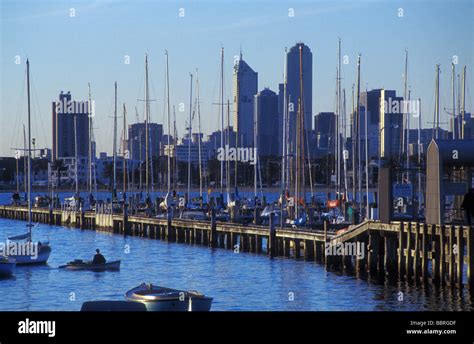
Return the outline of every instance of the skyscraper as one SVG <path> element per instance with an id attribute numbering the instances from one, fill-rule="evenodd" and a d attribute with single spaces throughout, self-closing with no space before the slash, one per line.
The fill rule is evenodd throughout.
<path id="1" fill-rule="evenodd" d="M 255 95 L 254 103 L 255 107 L 254 112 L 256 120 L 256 127 L 258 155 L 261 156 L 276 156 L 278 153 L 278 142 L 277 137 L 279 136 L 278 127 L 278 95 L 273 91 L 267 88 Z"/>
<path id="2" fill-rule="evenodd" d="M 254 96 L 258 91 L 258 73 L 253 70 L 242 58 L 242 54 L 240 54 L 240 58 L 235 63 L 233 77 L 233 122 L 234 130 L 236 131 L 238 140 L 238 146 L 248 146 L 252 143 L 253 137 L 254 108 L 253 103 Z"/>
<path id="3" fill-rule="evenodd" d="M 290 49 L 287 54 L 287 93 L 289 108 L 288 114 L 289 116 L 289 141 L 291 149 L 294 149 L 294 145 L 296 144 L 296 119 L 299 101 L 301 98 L 301 104 L 303 109 L 304 127 L 306 137 L 309 138 L 312 127 L 312 54 L 310 48 L 303 43 L 298 43 Z M 301 95 L 300 76 L 300 49 L 301 51 L 301 69 L 303 89 L 303 95 Z"/>
<path id="4" fill-rule="evenodd" d="M 61 92 L 59 96 L 59 101 L 52 102 L 52 119 L 53 151 L 52 160 L 68 157 L 75 157 L 75 146 L 76 138 L 75 134 L 77 134 L 77 153 L 78 157 L 88 157 L 89 147 L 89 134 L 88 101 L 73 101 L 70 92 L 65 93 Z M 76 129 L 74 123 L 76 118 Z"/>

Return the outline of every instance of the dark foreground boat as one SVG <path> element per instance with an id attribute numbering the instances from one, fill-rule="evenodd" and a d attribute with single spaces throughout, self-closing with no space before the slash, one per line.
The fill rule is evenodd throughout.
<path id="1" fill-rule="evenodd" d="M 187 291 L 161 287 L 144 283 L 130 290 L 125 294 L 125 298 L 129 301 L 144 303 L 148 311 L 210 311 L 212 302 L 213 299 L 197 292 L 198 291 Z"/>
<path id="2" fill-rule="evenodd" d="M 73 260 L 75 261 L 70 262 L 65 265 L 58 267 L 60 268 L 64 268 L 70 270 L 85 270 L 98 271 L 115 270 L 119 270 L 121 261 L 120 260 L 108 262 L 101 264 L 93 264 L 93 263 L 89 261 L 84 261 L 79 259 Z"/>
<path id="3" fill-rule="evenodd" d="M 16 260 L 12 258 L 4 256 L 0 256 L 0 277 L 8 277 L 12 275 L 16 265 Z"/>

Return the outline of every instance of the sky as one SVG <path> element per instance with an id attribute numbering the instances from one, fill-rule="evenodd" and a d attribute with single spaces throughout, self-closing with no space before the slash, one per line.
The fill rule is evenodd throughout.
<path id="1" fill-rule="evenodd" d="M 348 108 L 352 86 L 356 80 L 356 56 L 361 53 L 361 89 L 383 88 L 396 90 L 402 96 L 405 49 L 409 53 L 408 84 L 413 99 L 421 98 L 424 126 L 432 127 L 435 85 L 435 65 L 440 63 L 441 73 L 440 81 L 441 123 L 447 129 L 449 116 L 444 109 L 451 108 L 451 60 L 457 57 L 456 73 L 460 73 L 463 66 L 467 65 L 466 111 L 473 111 L 474 49 L 474 0 L 434 1 L 415 0 L 403 1 L 388 0 L 320 1 L 238 0 L 178 1 L 90 1 L 0 0 L 0 80 L 0 156 L 14 156 L 13 147 L 22 147 L 22 126 L 27 120 L 26 73 L 26 57 L 30 59 L 32 128 L 37 148 L 52 147 L 51 102 L 57 100 L 60 91 L 70 91 L 74 100 L 87 100 L 89 82 L 96 111 L 94 129 L 98 151 L 111 152 L 113 137 L 114 81 L 118 83 L 119 109 L 126 103 L 128 123 L 136 122 L 135 107 L 141 122 L 144 112 L 144 54 L 149 56 L 151 120 L 163 124 L 166 133 L 165 108 L 165 49 L 169 55 L 170 77 L 170 103 L 176 106 L 177 133 L 182 136 L 189 113 L 190 72 L 198 70 L 203 133 L 208 133 L 221 128 L 218 111 L 219 91 L 220 55 L 222 46 L 225 52 L 225 97 L 232 100 L 232 69 L 234 57 L 242 50 L 244 60 L 258 73 L 258 90 L 268 87 L 276 92 L 283 79 L 284 50 L 299 42 L 307 43 L 313 54 L 313 112 L 334 111 L 338 37 L 342 39 L 342 55 L 349 59 L 342 69 L 342 87 L 346 89 Z"/>

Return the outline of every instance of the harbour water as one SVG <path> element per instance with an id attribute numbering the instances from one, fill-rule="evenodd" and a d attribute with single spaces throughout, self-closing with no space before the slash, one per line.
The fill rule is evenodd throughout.
<path id="1" fill-rule="evenodd" d="M 0 280 L 0 310 L 22 311 L 57 310 L 78 311 L 83 302 L 93 300 L 122 300 L 125 292 L 143 281 L 174 288 L 197 290 L 214 298 L 212 311 L 251 311 L 258 310 L 281 311 L 410 311 L 433 310 L 472 310 L 473 305 L 471 297 L 466 290 L 459 292 L 454 290 L 429 287 L 416 287 L 405 283 L 359 279 L 354 276 L 325 271 L 323 266 L 313 262 L 281 258 L 270 259 L 266 256 L 191 245 L 171 243 L 139 237 L 125 237 L 108 233 L 37 224 L 33 230 L 35 239 L 50 240 L 53 250 L 47 266 L 31 267 L 17 267 L 12 278 Z M 122 259 L 121 271 L 113 272 L 68 271 L 57 268 L 58 266 L 77 258 L 90 260 L 96 248 L 100 248 L 108 260 Z M 4 242 L 7 236 L 25 232 L 25 222 L 0 219 L 0 242 Z"/>

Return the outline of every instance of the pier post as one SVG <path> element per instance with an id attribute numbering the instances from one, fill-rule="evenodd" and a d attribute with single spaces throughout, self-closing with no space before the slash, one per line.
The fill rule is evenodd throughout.
<path id="1" fill-rule="evenodd" d="M 314 242 L 311 240 L 304 240 L 304 259 L 308 261 L 314 260 Z"/>
<path id="2" fill-rule="evenodd" d="M 414 246 L 413 267 L 413 277 L 415 282 L 418 282 L 419 272 L 419 245 L 419 238 L 420 226 L 419 222 L 415 222 L 415 231 L 414 236 L 415 241 Z"/>
<path id="3" fill-rule="evenodd" d="M 434 224 L 432 227 L 432 236 L 433 240 L 432 245 L 433 248 L 431 254 L 432 252 L 432 278 L 433 282 L 438 283 L 440 279 L 440 258 L 441 252 L 440 239 L 437 232 L 438 227 Z"/>
<path id="4" fill-rule="evenodd" d="M 404 251 L 405 247 L 404 232 L 404 223 L 400 222 L 398 233 L 398 269 L 399 279 L 403 279 L 405 271 L 404 260 Z"/>
<path id="5" fill-rule="evenodd" d="M 409 280 L 413 275 L 413 263 L 412 248 L 412 239 L 411 241 L 412 236 L 412 232 L 411 227 L 412 229 L 412 224 L 413 223 L 409 222 L 406 224 L 407 230 L 407 236 L 405 258 L 405 265 L 406 279 Z"/>
<path id="6" fill-rule="evenodd" d="M 322 249 L 322 251 L 324 263 L 327 269 L 328 262 L 328 258 L 326 254 L 326 246 L 328 242 L 327 237 L 327 233 L 329 224 L 328 220 L 324 220 L 323 224 L 324 232 L 324 243 Z"/>
<path id="7" fill-rule="evenodd" d="M 301 244 L 300 240 L 296 239 L 293 241 L 294 247 L 294 255 L 295 259 L 299 259 L 301 255 Z"/>
<path id="8" fill-rule="evenodd" d="M 454 277 L 455 271 L 454 267 L 455 261 L 454 252 L 455 248 L 454 235 L 454 226 L 450 225 L 447 229 L 448 229 L 448 238 L 449 248 L 447 254 L 449 255 L 448 258 L 448 283 L 451 287 L 454 283 Z"/>
<path id="9" fill-rule="evenodd" d="M 216 215 L 214 207 L 211 210 L 211 223 L 210 240 L 210 245 L 213 249 L 214 248 L 217 246 L 217 232 L 216 219 Z"/>
<path id="10" fill-rule="evenodd" d="M 123 210 L 123 233 L 124 235 L 128 235 L 129 234 L 129 230 L 128 217 L 127 205 L 128 204 L 124 203 Z"/>
<path id="11" fill-rule="evenodd" d="M 473 289 L 474 291 L 474 227 L 470 225 L 467 229 L 466 247 L 467 249 L 467 283 L 472 292 Z"/>
<path id="12" fill-rule="evenodd" d="M 463 275 L 464 253 L 464 230 L 463 226 L 457 226 L 456 229 L 456 233 L 457 239 L 456 243 L 457 247 L 456 262 L 456 282 L 458 287 L 462 289 L 463 283 Z"/>
<path id="13" fill-rule="evenodd" d="M 434 226 L 423 223 L 421 228 L 422 228 L 422 248 L 421 269 L 421 279 L 424 283 L 427 280 L 428 276 L 428 254 L 427 256 L 428 250 L 428 228 L 430 228 L 433 234 L 433 230 Z"/>
<path id="14" fill-rule="evenodd" d="M 445 284 L 445 273 L 446 255 L 445 257 L 446 250 L 445 225 L 441 225 L 440 228 L 440 242 L 439 263 L 439 273 L 440 281 L 441 285 Z"/>
<path id="15" fill-rule="evenodd" d="M 270 214 L 269 223 L 269 230 L 268 249 L 268 253 L 270 257 L 274 257 L 278 254 L 277 251 L 277 246 L 276 229 L 274 215 L 273 213 Z"/>
<path id="16" fill-rule="evenodd" d="M 371 275 L 373 275 L 377 274 L 378 257 L 379 245 L 379 233 L 375 231 L 371 230 L 369 230 L 368 241 L 369 239 L 369 244 L 367 249 L 368 257 L 368 269 Z"/>
<path id="17" fill-rule="evenodd" d="M 174 235 L 172 228 L 172 208 L 168 208 L 167 211 L 167 241 L 169 242 L 173 241 L 173 233 Z"/>

